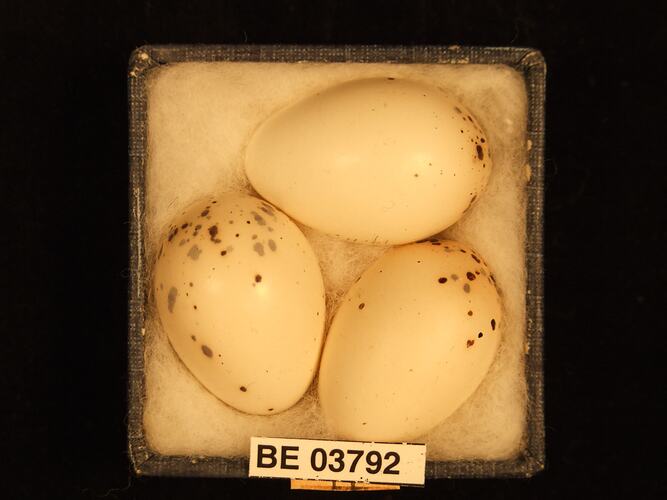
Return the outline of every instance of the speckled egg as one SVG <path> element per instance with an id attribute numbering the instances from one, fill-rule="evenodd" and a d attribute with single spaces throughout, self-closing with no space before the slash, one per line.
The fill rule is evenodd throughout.
<path id="1" fill-rule="evenodd" d="M 230 406 L 250 414 L 271 415 L 289 408 L 301 398 L 311 383 L 317 368 L 322 345 L 325 314 L 324 288 L 318 262 L 306 238 L 291 220 L 265 201 L 247 195 L 227 194 L 202 201 L 188 208 L 170 227 L 160 247 L 154 269 L 154 296 L 161 323 L 175 351 L 186 366 L 207 389 Z"/>
<path id="2" fill-rule="evenodd" d="M 344 297 L 332 323 L 326 342 L 319 371 L 319 397 L 326 419 L 338 438 L 355 440 L 392 441 L 411 440 L 422 436 L 456 410 L 476 389 L 489 369 L 499 344 L 502 310 L 500 297 L 489 269 L 477 252 L 465 245 L 452 241 L 434 239 L 391 249 L 365 271 Z"/>
<path id="3" fill-rule="evenodd" d="M 262 123 L 252 137 L 246 151 L 246 172 L 255 189 L 264 197 L 296 220 L 324 232 L 347 240 L 377 244 L 399 244 L 412 242 L 439 232 L 456 222 L 479 196 L 487 184 L 492 165 L 488 140 L 479 122 L 468 109 L 441 88 L 420 82 L 389 77 L 355 80 L 332 87 L 281 110 Z"/>

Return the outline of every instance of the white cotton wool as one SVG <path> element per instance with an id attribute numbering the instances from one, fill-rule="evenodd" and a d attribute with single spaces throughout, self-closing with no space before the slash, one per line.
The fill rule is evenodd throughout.
<path id="1" fill-rule="evenodd" d="M 418 80 L 450 90 L 471 110 L 489 138 L 494 165 L 487 189 L 460 221 L 441 235 L 470 244 L 486 261 L 494 273 L 502 295 L 505 312 L 501 345 L 487 376 L 472 397 L 450 417 L 420 440 L 426 443 L 428 460 L 476 459 L 497 460 L 512 457 L 522 449 L 526 417 L 526 386 L 523 361 L 525 336 L 525 182 L 527 98 L 523 80 L 516 71 L 501 65 L 396 64 L 222 63 L 179 63 L 151 70 L 148 93 L 148 145 L 146 223 L 146 252 L 149 263 L 154 259 L 165 228 L 187 205 L 201 197 L 231 191 L 254 193 L 244 173 L 243 157 L 246 145 L 256 127 L 276 110 L 332 85 L 359 78 L 392 77 Z M 146 328 L 144 425 L 149 448 L 166 455 L 248 456 L 250 436 L 330 438 L 317 401 L 316 380 L 302 400 L 292 408 L 275 416 L 253 416 L 238 412 L 214 397 L 191 375 L 177 357 L 160 326 L 155 309 L 149 303 Z M 387 248 L 345 242 L 301 226 L 320 261 L 327 295 L 328 325 L 339 300 L 364 269 Z"/>

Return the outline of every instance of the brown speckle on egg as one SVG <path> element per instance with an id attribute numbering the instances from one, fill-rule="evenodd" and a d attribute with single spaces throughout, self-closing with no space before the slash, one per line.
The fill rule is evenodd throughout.
<path id="1" fill-rule="evenodd" d="M 268 245 L 270 249 L 270 250 L 275 252 L 277 247 L 275 241 L 271 239 L 268 240 Z"/>
<path id="2" fill-rule="evenodd" d="M 202 344 L 201 349 L 204 355 L 210 358 L 213 354 L 212 350 L 207 346 Z"/>
<path id="3" fill-rule="evenodd" d="M 474 345 L 475 342 L 474 339 L 468 339 L 466 343 L 466 347 L 468 348 Z"/>
<path id="4" fill-rule="evenodd" d="M 274 410 L 273 408 L 272 408 L 268 408 L 267 412 L 268 411 L 270 412 Z"/>
<path id="5" fill-rule="evenodd" d="M 178 291 L 175 287 L 171 287 L 168 293 L 167 300 L 168 312 L 172 313 L 178 293 Z"/>
<path id="6" fill-rule="evenodd" d="M 275 214 L 274 210 L 272 206 L 265 202 L 262 202 L 262 206 L 259 208 L 268 215 L 275 218 Z"/>
<path id="7" fill-rule="evenodd" d="M 190 248 L 190 249 L 187 254 L 187 256 L 193 260 L 197 260 L 202 252 L 196 244 Z"/>
<path id="8" fill-rule="evenodd" d="M 171 242 L 172 240 L 178 232 L 179 228 L 177 227 L 173 229 L 172 229 L 169 234 L 168 237 L 168 242 Z"/>
<path id="9" fill-rule="evenodd" d="M 209 208 L 207 208 L 201 212 L 200 216 L 202 217 L 206 217 L 209 213 Z"/>
<path id="10" fill-rule="evenodd" d="M 268 215 L 273 215 L 272 211 L 267 208 L 268 207 L 263 206 L 259 208 Z"/>
<path id="11" fill-rule="evenodd" d="M 255 276 L 255 281 L 256 283 L 260 283 L 262 280 L 262 276 L 258 274 L 256 275 Z"/>
<path id="12" fill-rule="evenodd" d="M 247 392 L 247 388 L 244 386 L 240 386 L 239 389 L 242 392 Z"/>
<path id="13" fill-rule="evenodd" d="M 481 145 L 476 145 L 476 150 L 477 156 L 479 160 L 483 160 L 484 156 L 484 154 L 483 149 Z"/>
<path id="14" fill-rule="evenodd" d="M 225 256 L 227 253 L 227 251 L 226 250 L 222 250 L 220 253 L 221 256 Z"/>
<path id="15" fill-rule="evenodd" d="M 192 341 L 196 341 L 196 337 L 195 335 L 191 335 L 191 337 Z"/>
<path id="16" fill-rule="evenodd" d="M 483 333 L 481 332 L 478 333 L 478 338 L 482 338 L 483 337 Z"/>
<path id="17" fill-rule="evenodd" d="M 496 323 L 495 319 L 491 319 L 491 326 L 492 330 L 494 330 L 495 332 Z"/>
<path id="18" fill-rule="evenodd" d="M 193 305 L 193 309 L 196 310 L 197 310 L 197 305 Z"/>
<path id="19" fill-rule="evenodd" d="M 258 242 L 254 244 L 253 249 L 259 256 L 263 256 L 264 254 L 264 248 L 262 244 Z"/>
<path id="20" fill-rule="evenodd" d="M 250 213 L 252 214 L 255 221 L 261 226 L 265 225 L 266 223 L 265 219 L 260 215 L 254 211 Z"/>
<path id="21" fill-rule="evenodd" d="M 363 310 L 365 306 L 365 303 L 360 303 L 358 307 L 360 309 L 358 310 Z"/>
<path id="22" fill-rule="evenodd" d="M 193 283 L 191 282 L 189 282 L 189 286 L 192 287 L 193 287 Z"/>
<path id="23" fill-rule="evenodd" d="M 473 315 L 473 311 L 471 310 L 469 310 L 467 314 L 469 315 L 467 316 L 471 316 Z"/>
<path id="24" fill-rule="evenodd" d="M 463 287 L 463 289 L 465 293 L 469 293 L 470 291 L 470 285 L 467 283 L 465 283 Z"/>
<path id="25" fill-rule="evenodd" d="M 467 272 L 466 275 L 467 279 L 470 281 L 472 281 L 476 279 L 476 278 L 475 274 L 471 272 Z"/>
<path id="26" fill-rule="evenodd" d="M 210 237 L 211 241 L 216 244 L 221 242 L 221 240 L 217 238 L 218 230 L 218 229 L 217 225 L 213 225 L 208 228 L 208 230 Z"/>
<path id="27" fill-rule="evenodd" d="M 480 263 L 480 260 L 477 256 L 473 254 L 471 254 L 471 257 L 478 263 Z"/>
<path id="28" fill-rule="evenodd" d="M 438 283 L 443 284 L 447 282 L 447 278 L 445 277 L 441 277 L 438 279 Z"/>
<path id="29" fill-rule="evenodd" d="M 194 229 L 194 231 L 193 236 L 197 236 L 199 232 L 202 227 L 200 224 L 197 224 Z"/>
<path id="30" fill-rule="evenodd" d="M 452 273 L 451 278 L 453 281 L 458 281 L 459 277 L 457 274 L 453 274 Z"/>

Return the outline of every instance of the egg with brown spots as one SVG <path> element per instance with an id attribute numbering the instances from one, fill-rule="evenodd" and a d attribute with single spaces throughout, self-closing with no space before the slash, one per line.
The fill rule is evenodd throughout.
<path id="1" fill-rule="evenodd" d="M 252 136 L 246 151 L 246 173 L 253 186 L 261 195 L 298 221 L 334 236 L 356 242 L 379 244 L 401 244 L 415 241 L 443 230 L 457 221 L 479 196 L 486 186 L 492 167 L 489 143 L 481 124 L 457 99 L 443 89 L 423 82 L 393 78 L 372 78 L 346 82 L 329 88 L 280 110 L 263 123 Z"/>
<path id="2" fill-rule="evenodd" d="M 155 302 L 161 323 L 174 349 L 187 368 L 210 392 L 232 407 L 250 414 L 275 414 L 292 406 L 301 398 L 310 385 L 316 372 L 323 341 L 325 310 L 324 287 L 318 262 L 306 238 L 291 220 L 269 203 L 248 195 L 228 194 L 195 203 L 166 229 L 161 251 L 155 263 L 153 286 Z"/>
<path id="3" fill-rule="evenodd" d="M 479 254 L 470 247 L 454 241 L 432 240 L 391 249 L 367 269 L 346 294 L 332 322 L 325 344 L 319 372 L 319 396 L 324 415 L 333 433 L 340 439 L 393 442 L 420 438 L 450 415 L 470 397 L 484 378 L 498 349 L 502 327 L 502 306 L 499 293 L 491 279 L 491 272 Z M 469 282 L 469 273 L 478 277 Z"/>

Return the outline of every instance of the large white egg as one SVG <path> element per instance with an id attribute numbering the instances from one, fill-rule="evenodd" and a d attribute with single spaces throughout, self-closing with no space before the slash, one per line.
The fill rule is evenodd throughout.
<path id="1" fill-rule="evenodd" d="M 415 241 L 439 232 L 457 221 L 485 187 L 492 167 L 488 142 L 479 123 L 467 109 L 440 88 L 414 81 L 390 78 L 375 78 L 348 82 L 325 90 L 276 113 L 261 125 L 250 140 L 246 153 L 246 172 L 254 188 L 264 197 L 296 220 L 324 232 L 352 241 L 380 244 L 399 244 Z"/>
<path id="2" fill-rule="evenodd" d="M 372 265 L 349 290 L 336 314 L 327 337 L 319 371 L 319 395 L 324 414 L 331 428 L 339 438 L 356 440 L 391 441 L 411 440 L 424 435 L 458 408 L 476 389 L 486 374 L 497 350 L 500 338 L 501 303 L 492 275 L 482 259 L 469 247 L 453 241 L 430 240 L 426 242 L 393 248 Z"/>
<path id="3" fill-rule="evenodd" d="M 294 223 L 268 203 L 250 196 L 229 194 L 195 204 L 174 221 L 160 248 L 154 271 L 154 293 L 160 320 L 176 353 L 203 386 L 224 402 L 243 412 L 269 415 L 285 410 L 297 402 L 308 388 L 316 372 L 322 345 L 325 314 L 324 288 L 318 262 L 307 240 Z"/>

